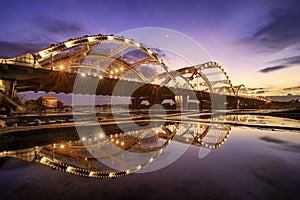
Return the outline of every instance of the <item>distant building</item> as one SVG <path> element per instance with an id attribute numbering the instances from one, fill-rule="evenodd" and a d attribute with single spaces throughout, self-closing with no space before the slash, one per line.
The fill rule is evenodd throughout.
<path id="1" fill-rule="evenodd" d="M 42 105 L 43 105 L 48 108 L 57 108 L 57 104 L 58 100 L 56 96 L 44 96 L 42 99 Z"/>
<path id="2" fill-rule="evenodd" d="M 275 101 L 286 102 L 295 100 L 300 99 L 300 95 L 295 95 L 289 94 L 285 96 L 268 96 L 271 100 Z"/>

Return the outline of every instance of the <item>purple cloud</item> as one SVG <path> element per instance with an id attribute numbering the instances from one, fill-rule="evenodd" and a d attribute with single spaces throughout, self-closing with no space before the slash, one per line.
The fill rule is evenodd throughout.
<path id="1" fill-rule="evenodd" d="M 277 66 L 267 67 L 260 70 L 259 71 L 259 72 L 266 73 L 272 72 L 275 71 L 289 67 L 290 66 L 283 65 L 279 65 Z"/>
<path id="2" fill-rule="evenodd" d="M 294 1 L 286 2 L 282 3 L 278 2 L 272 6 L 268 14 L 270 19 L 269 22 L 255 32 L 249 37 L 245 41 L 253 43 L 261 47 L 265 48 L 265 50 L 277 51 L 294 44 L 299 43 L 300 27 L 300 3 Z"/>

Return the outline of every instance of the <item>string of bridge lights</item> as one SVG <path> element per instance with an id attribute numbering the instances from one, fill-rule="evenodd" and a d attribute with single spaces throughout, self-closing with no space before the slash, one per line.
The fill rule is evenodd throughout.
<path id="1" fill-rule="evenodd" d="M 66 41 L 55 44 L 53 44 L 48 47 L 34 53 L 32 53 L 32 58 L 34 58 L 34 63 L 31 58 L 31 60 L 28 64 L 31 62 L 32 66 L 31 67 L 37 68 L 41 68 L 43 67 L 40 63 L 64 51 L 66 51 L 82 45 L 96 45 L 102 42 L 111 42 L 127 44 L 128 46 L 136 48 L 146 53 L 150 57 L 154 60 L 154 63 L 159 64 L 172 76 L 173 73 L 168 71 L 168 68 L 160 57 L 154 52 L 150 48 L 146 47 L 142 44 L 131 39 L 124 38 L 123 36 L 105 35 L 99 34 L 97 35 L 85 35 L 85 36 L 73 39 L 72 38 Z M 78 72 L 76 68 L 75 71 L 82 77 L 97 77 L 100 79 L 108 78 L 113 79 L 126 79 L 130 80 L 130 78 L 122 77 L 122 74 L 127 70 L 125 66 L 120 67 L 111 69 L 105 69 L 105 74 L 99 73 L 96 68 L 97 72 Z M 227 80 L 223 80 L 223 83 L 228 84 L 233 91 L 233 95 L 237 96 L 239 93 L 239 91 L 234 91 L 234 88 L 230 79 L 223 67 L 219 63 L 212 61 L 206 63 L 193 66 L 192 67 L 196 68 L 198 72 L 210 67 L 215 67 L 219 68 L 224 75 Z M 50 69 L 54 71 L 63 71 L 68 72 L 71 68 L 75 68 L 74 66 L 66 66 L 62 64 L 56 66 L 52 66 Z M 2 62 L 7 63 L 15 63 L 19 60 L 26 59 L 25 57 L 21 56 L 20 57 L 9 59 L 2 59 Z M 265 100 L 257 96 L 252 95 L 248 92 L 243 96 L 248 96 L 252 98 L 263 100 Z M 193 83 L 191 86 L 194 88 L 205 83 Z M 184 73 L 190 73 L 187 68 Z M 153 84 L 157 84 L 156 81 L 152 81 Z M 246 87 L 244 87 L 244 90 L 248 91 Z M 80 68 L 84 68 L 84 66 L 80 66 Z M 88 54 L 84 53 L 85 57 Z"/>
<path id="2" fill-rule="evenodd" d="M 72 164 L 63 163 L 63 162 L 43 153 L 40 151 L 40 147 L 35 147 L 35 162 L 37 162 L 56 170 L 62 171 L 70 174 L 75 175 L 91 178 L 97 178 L 101 179 L 114 178 L 125 176 L 135 172 L 141 169 L 147 165 L 153 162 L 155 158 L 159 156 L 171 141 L 179 129 L 179 126 L 173 125 L 166 125 L 168 132 L 162 128 L 158 129 L 156 128 L 152 130 L 157 134 L 161 133 L 167 135 L 168 137 L 164 143 L 159 147 L 159 150 L 144 163 L 131 168 L 126 170 L 92 170 L 72 165 Z M 95 140 L 103 138 L 107 141 L 113 143 L 117 146 L 122 147 L 126 146 L 125 142 L 119 139 L 127 135 L 129 136 L 138 135 L 138 131 L 133 131 L 132 134 L 124 133 L 120 133 L 110 134 L 107 138 L 100 135 L 94 138 Z M 206 148 L 212 149 L 216 149 L 222 146 L 226 141 L 229 136 L 229 131 L 228 131 L 222 140 L 214 144 L 209 143 L 205 142 L 201 138 L 202 134 L 198 134 L 194 133 L 193 137 L 194 141 L 198 142 L 202 146 Z M 68 147 L 76 149 L 76 146 L 65 144 L 59 144 L 54 143 L 51 148 L 56 148 L 63 149 Z M 0 153 L 0 157 L 11 156 L 9 155 L 15 154 L 15 151 L 4 151 Z M 81 140 L 83 142 L 87 140 L 84 136 Z M 89 146 L 85 146 L 84 148 L 89 148 Z M 130 143 L 135 143 L 134 141 Z"/>

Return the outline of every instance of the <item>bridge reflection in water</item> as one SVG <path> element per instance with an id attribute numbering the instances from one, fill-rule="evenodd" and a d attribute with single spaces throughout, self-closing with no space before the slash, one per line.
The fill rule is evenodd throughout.
<path id="1" fill-rule="evenodd" d="M 189 145 L 198 146 L 200 151 L 199 157 L 205 157 L 209 152 L 222 146 L 229 136 L 230 131 L 230 127 L 222 124 L 198 123 L 183 123 L 167 122 L 165 125 L 155 124 L 150 127 L 144 127 L 140 126 L 140 130 L 127 131 L 125 132 L 114 128 L 110 126 L 103 126 L 102 132 L 97 132 L 98 129 L 94 128 L 87 129 L 86 135 L 79 138 L 75 132 L 58 134 L 53 133 L 52 135 L 40 137 L 41 136 L 32 136 L 31 143 L 26 143 L 27 146 L 20 146 L 15 142 L 26 136 L 26 134 L 18 136 L 15 132 L 15 141 L 13 141 L 7 137 L 1 137 L 1 148 L 0 157 L 14 157 L 32 162 L 36 162 L 54 169 L 75 175 L 94 178 L 112 178 L 124 176 L 148 167 L 149 163 L 153 164 L 158 160 L 158 162 L 168 162 L 158 158 L 166 152 L 169 153 L 172 149 L 168 150 L 169 146 L 175 147 L 184 144 L 187 148 Z M 163 163 L 166 167 L 169 164 Z"/>

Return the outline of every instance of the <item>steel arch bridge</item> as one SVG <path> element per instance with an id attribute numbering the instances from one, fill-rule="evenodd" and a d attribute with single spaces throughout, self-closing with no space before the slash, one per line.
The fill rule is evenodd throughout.
<path id="1" fill-rule="evenodd" d="M 227 74 L 222 66 L 218 63 L 213 61 L 172 71 L 164 62 L 155 51 L 133 40 L 125 38 L 121 36 L 105 35 L 98 35 L 86 36 L 58 43 L 36 52 L 9 59 L 0 59 L 1 72 L 0 81 L 9 83 L 10 87 L 6 88 L 0 88 L 10 98 L 15 95 L 16 91 L 37 91 L 73 93 L 104 95 L 111 95 L 117 81 L 121 81 L 125 85 L 133 84 L 133 86 L 138 88 L 145 84 L 152 88 L 145 93 L 137 95 L 144 96 L 148 96 L 140 99 L 136 99 L 136 104 L 140 104 L 144 99 L 148 100 L 150 104 L 161 103 L 165 99 L 171 99 L 176 102 L 174 95 L 171 98 L 169 93 L 164 96 L 158 93 L 165 93 L 164 88 L 173 88 L 180 90 L 191 90 L 196 92 L 196 98 L 202 98 L 212 93 L 240 98 L 256 99 L 256 97 L 251 96 L 243 85 L 237 87 L 233 86 Z M 78 91 L 72 87 L 77 80 L 80 84 L 80 88 Z M 87 79 L 93 79 L 92 83 L 96 85 L 95 88 L 91 89 L 91 84 L 86 82 Z M 153 85 L 160 85 L 163 89 L 153 90 Z M 126 96 L 129 94 L 124 94 L 120 92 L 114 95 L 121 96 Z M 205 98 L 209 101 L 209 96 Z"/>
<path id="2" fill-rule="evenodd" d="M 94 76 L 100 79 L 105 77 L 115 79 L 124 79 L 128 80 L 141 81 L 145 83 L 150 83 L 159 82 L 163 84 L 169 83 L 177 76 L 182 76 L 195 90 L 213 92 L 217 93 L 221 92 L 230 95 L 237 95 L 240 93 L 235 91 L 227 74 L 222 66 L 215 62 L 211 62 L 183 68 L 175 71 L 170 71 L 161 58 L 152 50 L 139 43 L 132 40 L 117 36 L 101 35 L 86 36 L 55 44 L 36 52 L 9 59 L 1 59 L 0 63 L 5 64 L 13 64 L 35 68 L 40 68 L 55 71 L 62 71 L 72 73 L 78 73 L 82 76 Z M 158 66 L 164 70 L 163 72 L 146 70 L 145 65 L 155 68 Z M 214 76 L 220 78 L 214 80 Z M 159 81 L 156 79 L 164 79 Z"/>

